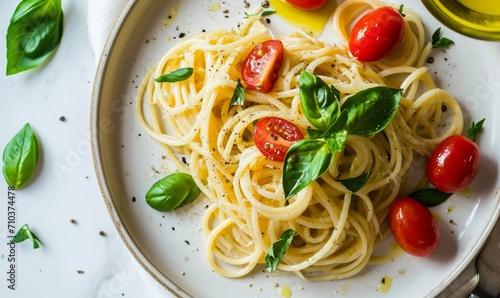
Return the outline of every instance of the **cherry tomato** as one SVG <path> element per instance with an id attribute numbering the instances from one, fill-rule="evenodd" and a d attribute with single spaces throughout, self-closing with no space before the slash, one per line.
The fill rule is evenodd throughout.
<path id="1" fill-rule="evenodd" d="M 403 16 L 394 8 L 386 6 L 387 7 L 381 7 L 370 12 L 363 16 L 354 26 L 350 34 L 349 43 L 349 49 L 353 56 L 357 58 L 359 61 L 368 62 L 376 61 L 381 59 L 388 55 L 395 50 L 402 41 L 405 31 L 405 22 Z"/>
<path id="2" fill-rule="evenodd" d="M 263 155 L 272 160 L 283 161 L 287 151 L 292 144 L 299 140 L 304 138 L 302 131 L 294 124 L 284 119 L 276 117 L 267 117 L 258 121 L 254 129 L 254 142 Z"/>
<path id="3" fill-rule="evenodd" d="M 279 40 L 268 40 L 258 45 L 252 49 L 244 61 L 242 69 L 242 78 L 249 88 L 266 93 L 272 90 L 273 87 L 279 76 L 279 72 L 283 63 L 284 53 L 284 48 L 282 42 Z"/>
<path id="4" fill-rule="evenodd" d="M 328 1 L 329 0 L 286 0 L 286 2 L 297 8 L 304 10 L 314 10 L 319 8 L 325 5 Z"/>
<path id="5" fill-rule="evenodd" d="M 412 255 L 420 257 L 425 257 L 431 255 L 437 248 L 439 241 L 439 231 L 437 223 L 428 208 L 423 205 L 415 199 L 404 197 L 395 200 L 392 204 L 389 211 L 389 222 L 394 237 L 396 241 L 403 250 Z"/>
<path id="6" fill-rule="evenodd" d="M 443 192 L 451 193 L 460 191 L 466 188 L 472 182 L 478 171 L 480 160 L 480 155 L 479 148 L 476 143 L 464 136 L 459 135 L 455 135 L 447 138 L 440 143 L 433 151 L 428 159 L 426 171 L 430 183 Z"/>

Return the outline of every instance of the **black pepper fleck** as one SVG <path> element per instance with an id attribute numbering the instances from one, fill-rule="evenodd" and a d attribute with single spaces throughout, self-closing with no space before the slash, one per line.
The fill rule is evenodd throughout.
<path id="1" fill-rule="evenodd" d="M 187 240 L 185 240 L 185 243 L 188 245 L 190 245 L 190 242 Z"/>
<path id="2" fill-rule="evenodd" d="M 105 232 L 104 231 L 100 231 L 99 234 L 101 236 L 105 236 Z"/>
<path id="3" fill-rule="evenodd" d="M 79 274 L 83 274 L 86 273 L 82 270 L 77 270 L 77 273 Z"/>
<path id="4" fill-rule="evenodd" d="M 136 197 L 132 197 L 132 202 L 136 202 Z"/>
<path id="5" fill-rule="evenodd" d="M 63 116 L 62 116 L 58 119 L 62 122 L 63 122 L 67 119 Z"/>
<path id="6" fill-rule="evenodd" d="M 76 223 L 75 219 L 70 219 L 70 223 L 75 224 Z"/>
<path id="7" fill-rule="evenodd" d="M 427 59 L 427 63 L 432 64 L 434 62 L 434 58 L 432 57 L 430 57 Z"/>
<path id="8" fill-rule="evenodd" d="M 268 1 L 263 1 L 261 4 L 262 7 L 265 8 L 269 8 L 270 4 Z"/>

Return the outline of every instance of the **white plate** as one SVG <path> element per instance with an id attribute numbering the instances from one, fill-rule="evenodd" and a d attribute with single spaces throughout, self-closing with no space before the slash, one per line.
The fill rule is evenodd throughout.
<path id="1" fill-rule="evenodd" d="M 156 212 L 145 203 L 144 196 L 151 185 L 164 175 L 154 173 L 152 166 L 161 172 L 161 166 L 165 164 L 160 146 L 146 135 L 136 119 L 134 105 L 137 88 L 147 72 L 169 47 L 182 39 L 181 35 L 191 36 L 205 30 L 233 27 L 244 18 L 244 0 L 217 1 L 197 0 L 176 1 L 142 0 L 130 2 L 118 22 L 99 65 L 92 102 L 91 128 L 96 171 L 104 199 L 112 219 L 126 246 L 143 267 L 161 284 L 180 296 L 209 297 L 281 297 L 280 289 L 287 285 L 295 297 L 371 296 L 392 297 L 410 296 L 414 297 L 435 296 L 449 284 L 470 261 L 486 238 L 499 214 L 499 178 L 498 171 L 500 126 L 496 114 L 500 113 L 500 79 L 496 76 L 500 62 L 500 43 L 484 42 L 460 36 L 443 27 L 443 33 L 457 43 L 446 50 L 437 50 L 432 53 L 435 62 L 428 66 L 440 86 L 451 91 L 461 103 L 466 115 L 466 125 L 486 117 L 485 128 L 479 139 L 482 156 L 481 168 L 469 194 L 457 194 L 433 211 L 440 216 L 441 243 L 436 253 L 431 257 L 422 259 L 405 255 L 384 265 L 368 266 L 361 274 L 346 280 L 314 283 L 301 280 L 293 275 L 283 276 L 278 272 L 271 274 L 258 270 L 245 278 L 229 279 L 214 274 L 204 258 L 204 237 L 200 227 L 201 210 L 185 208 L 174 213 Z M 421 3 L 407 0 L 402 2 L 420 12 L 430 33 L 441 25 L 427 13 Z M 384 275 L 390 276 L 393 281 L 388 293 L 382 294 L 377 290 Z M 278 16 L 271 16 L 273 30 L 280 32 L 284 27 Z M 250 11 L 261 4 L 259 0 L 251 2 Z M 172 19 L 168 18 L 176 8 L 179 13 Z"/>

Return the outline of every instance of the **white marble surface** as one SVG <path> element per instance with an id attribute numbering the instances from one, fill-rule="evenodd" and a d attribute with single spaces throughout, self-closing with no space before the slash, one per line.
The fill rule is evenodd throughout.
<path id="1" fill-rule="evenodd" d="M 27 223 L 43 242 L 41 249 L 33 250 L 28 242 L 17 245 L 14 262 L 9 261 L 7 230 L 7 184 L 0 178 L 0 297 L 167 297 L 165 293 L 158 291 L 136 265 L 116 232 L 105 207 L 95 178 L 90 149 L 89 130 L 89 112 L 93 80 L 96 67 L 95 60 L 88 38 L 85 10 L 87 2 L 80 0 L 66 0 L 62 2 L 65 15 L 65 27 L 62 43 L 48 63 L 41 68 L 12 76 L 5 76 L 5 38 L 0 46 L 0 90 L 0 148 L 4 148 L 11 137 L 28 121 L 38 136 L 40 146 L 40 160 L 35 175 L 27 186 L 16 192 L 16 227 Z M 0 32 L 6 32 L 9 20 L 18 2 L 13 0 L 0 1 Z M 10 264 L 15 264 L 15 290 L 9 289 L 8 273 Z M 473 273 L 469 270 L 462 280 L 466 280 Z M 462 281 L 453 286 L 456 288 Z"/>
<path id="2" fill-rule="evenodd" d="M 95 177 L 90 149 L 89 132 L 89 114 L 92 86 L 96 67 L 86 32 L 85 0 L 64 0 L 65 25 L 62 43 L 48 63 L 39 69 L 5 77 L 6 57 L 5 37 L 0 44 L 0 146 L 3 150 L 10 138 L 28 121 L 38 136 L 40 147 L 40 158 L 36 173 L 29 184 L 16 192 L 16 227 L 28 223 L 44 244 L 40 249 L 34 250 L 28 242 L 17 245 L 14 263 L 8 261 L 7 228 L 7 186 L 4 179 L 0 179 L 0 297 L 152 297 L 149 286 L 144 282 L 127 250 L 115 230 L 103 202 Z M 0 33 L 5 36 L 10 18 L 19 1 L 13 0 L 0 1 Z M 8 273 L 10 264 L 15 264 L 15 291 L 8 288 Z M 65 117 L 65 121 L 60 120 L 61 115 Z"/>

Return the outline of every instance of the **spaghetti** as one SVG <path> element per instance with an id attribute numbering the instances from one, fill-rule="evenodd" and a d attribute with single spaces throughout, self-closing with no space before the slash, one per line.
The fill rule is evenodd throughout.
<path id="1" fill-rule="evenodd" d="M 137 109 L 139 120 L 151 137 L 162 144 L 169 159 L 173 161 L 179 171 L 190 173 L 210 203 L 202 222 L 207 237 L 206 258 L 214 271 L 226 277 L 242 277 L 264 262 L 264 256 L 283 230 L 292 229 L 298 233 L 278 268 L 309 280 L 329 280 L 347 278 L 359 272 L 369 263 L 374 247 L 387 235 L 388 227 L 385 222 L 391 202 L 400 194 L 413 160 L 430 154 L 435 145 L 448 136 L 461 133 L 463 125 L 462 113 L 455 99 L 447 91 L 437 88 L 423 63 L 431 48 L 424 40 L 423 26 L 415 12 L 405 9 L 407 28 L 403 46 L 388 58 L 371 64 L 360 63 L 350 56 L 347 49 L 348 28 L 363 11 L 386 4 L 371 0 L 349 0 L 339 6 L 333 17 L 332 27 L 341 41 L 333 47 L 300 31 L 284 36 L 275 36 L 259 22 L 259 17 L 250 17 L 238 31 L 222 30 L 207 32 L 184 41 L 168 51 L 147 76 L 138 94 Z M 404 90 L 397 114 L 383 131 L 371 137 L 349 135 L 344 151 L 336 153 L 332 167 L 317 180 L 298 193 L 286 204 L 281 184 L 283 163 L 267 160 L 255 147 L 252 134 L 255 121 L 270 116 L 281 117 L 304 129 L 311 126 L 301 111 L 298 78 L 302 70 L 317 75 L 329 85 L 333 85 L 341 92 L 341 103 L 350 95 L 373 86 L 387 86 Z M 246 89 L 244 106 L 231 106 L 230 101 L 241 74 L 241 64 L 253 46 L 270 39 L 281 39 L 285 48 L 285 58 L 280 76 L 273 90 L 266 94 Z M 154 78 L 184 67 L 192 67 L 195 73 L 187 80 L 174 83 L 156 83 Z M 365 186 L 353 195 L 339 180 L 357 177 L 368 171 L 372 172 Z M 187 156 L 190 162 L 186 165 L 178 159 L 179 154 Z M 445 115 L 441 109 L 444 105 L 448 109 Z"/>

